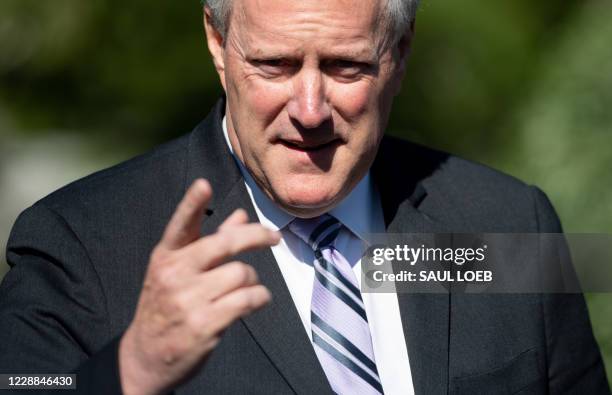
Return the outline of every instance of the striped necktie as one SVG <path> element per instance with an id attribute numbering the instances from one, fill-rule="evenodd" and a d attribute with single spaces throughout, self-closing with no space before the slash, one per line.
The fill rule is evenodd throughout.
<path id="1" fill-rule="evenodd" d="M 315 260 L 314 264 L 315 274 L 311 304 L 311 326 L 313 347 L 333 390 L 338 394 L 382 394 L 383 390 L 376 367 L 370 332 L 366 313 L 356 277 L 348 261 L 333 245 L 343 226 L 339 221 L 328 215 L 306 220 L 298 218 L 289 224 L 289 229 L 313 249 Z"/>

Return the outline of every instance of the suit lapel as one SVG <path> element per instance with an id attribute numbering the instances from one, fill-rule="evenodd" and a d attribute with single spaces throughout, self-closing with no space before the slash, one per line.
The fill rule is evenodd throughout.
<path id="1" fill-rule="evenodd" d="M 385 139 L 381 145 L 378 155 L 373 167 L 374 180 L 380 192 L 387 233 L 431 233 L 449 231 L 437 218 L 435 210 L 443 210 L 440 203 L 428 193 L 425 180 L 444 160 L 444 156 L 419 157 L 423 152 L 411 144 Z M 400 312 L 409 358 L 413 383 L 416 394 L 448 394 L 448 370 L 450 314 L 450 293 L 423 294 L 397 293 Z M 419 210 L 419 206 L 432 208 L 429 213 Z"/>
<path id="2" fill-rule="evenodd" d="M 260 311 L 242 319 L 242 321 L 255 340 L 295 392 L 302 394 L 321 394 L 330 393 L 331 389 L 315 354 L 281 272 L 270 249 L 249 252 L 237 257 L 239 259 L 252 265 L 258 273 L 261 283 L 269 289 L 273 296 L 271 304 Z M 257 216 L 242 180 L 240 180 L 225 198 L 225 209 L 220 213 L 219 218 L 224 218 L 235 208 L 241 207 L 247 210 L 251 219 L 256 219 Z"/>
<path id="3" fill-rule="evenodd" d="M 446 394 L 448 387 L 448 372 L 450 313 L 450 293 L 417 294 L 417 293 L 397 293 L 402 323 L 408 352 L 415 394 Z M 427 219 L 410 206 L 405 206 L 398 211 L 396 219 L 388 224 L 388 232 L 395 233 L 434 233 L 435 225 L 428 223 Z"/>
<path id="4" fill-rule="evenodd" d="M 271 291 L 273 298 L 269 306 L 241 320 L 254 339 L 292 389 L 298 394 L 324 394 L 331 393 L 331 389 L 315 354 L 281 272 L 270 248 L 241 254 L 235 258 L 253 266 L 257 272 L 261 283 Z M 241 174 L 224 140 L 221 124 L 224 111 L 224 101 L 220 101 L 211 114 L 193 134 L 186 187 L 197 177 L 205 177 L 211 182 L 215 196 L 206 218 L 202 225 L 202 234 L 209 234 L 215 231 L 225 218 L 239 207 L 247 210 L 250 220 L 256 222 L 257 216 L 247 191 Z"/>

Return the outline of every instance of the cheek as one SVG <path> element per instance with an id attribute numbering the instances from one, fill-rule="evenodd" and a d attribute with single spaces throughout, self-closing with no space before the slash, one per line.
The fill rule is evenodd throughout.
<path id="1" fill-rule="evenodd" d="M 275 118 L 284 107 L 288 99 L 288 92 L 284 84 L 267 83 L 260 80 L 258 81 L 247 81 L 244 90 L 245 94 L 248 98 L 250 110 L 251 114 L 256 114 L 263 119 L 260 120 L 267 124 L 271 123 Z"/>
<path id="2" fill-rule="evenodd" d="M 251 78 L 247 75 L 242 75 L 237 78 L 235 85 L 234 96 L 237 106 L 236 110 L 240 112 L 241 118 L 249 120 L 249 128 L 264 128 L 272 123 L 283 109 L 288 99 L 289 93 L 285 84 L 273 83 L 261 79 Z"/>
<path id="3" fill-rule="evenodd" d="M 227 91 L 229 104 L 236 123 L 236 127 L 246 126 L 250 129 L 260 129 L 264 128 L 272 122 L 283 108 L 288 96 L 287 88 L 283 84 L 273 83 L 261 79 L 249 73 L 249 68 L 244 65 L 242 61 L 231 57 L 227 64 L 225 76 L 228 89 Z"/>
<path id="4" fill-rule="evenodd" d="M 379 130 L 381 125 L 381 111 L 382 107 L 380 101 L 385 99 L 381 94 L 376 85 L 368 81 L 359 81 L 361 82 L 350 84 L 336 84 L 331 91 L 330 99 L 335 109 L 341 117 L 341 122 L 346 122 L 348 137 L 352 144 L 371 144 L 377 140 L 378 135 L 383 132 Z"/>
<path id="5" fill-rule="evenodd" d="M 374 86 L 368 81 L 359 81 L 352 83 L 348 83 L 330 82 L 330 88 L 328 92 L 330 100 L 341 115 L 348 120 L 356 118 L 367 112 L 372 110 L 374 99 L 378 94 Z"/>

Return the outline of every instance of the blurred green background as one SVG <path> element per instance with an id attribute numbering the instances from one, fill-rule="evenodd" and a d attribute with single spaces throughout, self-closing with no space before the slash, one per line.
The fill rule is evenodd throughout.
<path id="1" fill-rule="evenodd" d="M 541 187 L 552 199 L 568 232 L 612 232 L 612 2 L 608 0 L 424 0 L 417 19 L 417 33 L 403 91 L 395 104 L 389 132 L 491 165 Z M 204 117 L 221 92 L 203 37 L 201 8 L 198 1 L 134 0 L 1 0 L 0 7 L 0 238 L 4 244 L 17 213 L 54 189 L 74 179 L 144 151 L 161 142 L 187 132 Z M 588 302 L 595 333 L 606 359 L 608 375 L 612 377 L 612 294 L 588 294 Z M 0 260 L 0 278 L 8 266 Z"/>

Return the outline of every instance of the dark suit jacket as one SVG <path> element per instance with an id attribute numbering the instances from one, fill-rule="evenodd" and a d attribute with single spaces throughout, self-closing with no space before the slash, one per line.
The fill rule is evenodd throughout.
<path id="1" fill-rule="evenodd" d="M 0 372 L 68 372 L 77 369 L 79 393 L 110 394 L 120 393 L 117 362 L 118 339 L 132 319 L 150 253 L 188 185 L 198 176 L 210 180 L 215 195 L 202 226 L 202 234 L 209 234 L 237 207 L 246 208 L 252 219 L 257 219 L 239 171 L 224 141 L 221 126 L 224 105 L 222 101 L 194 131 L 147 154 L 85 178 L 60 189 L 21 213 L 8 241 L 7 258 L 11 268 L 0 289 Z M 582 295 L 468 295 L 448 294 L 398 295 L 416 394 L 535 393 L 609 394 L 600 353 L 593 336 Z M 372 174 L 381 195 L 388 232 L 561 232 L 561 227 L 552 206 L 541 191 L 488 168 L 452 156 L 392 138 L 384 138 Z M 175 390 L 177 394 L 326 394 L 331 392 L 270 249 L 240 256 L 255 267 L 261 280 L 273 293 L 272 305 L 233 324 L 196 377 Z"/>

